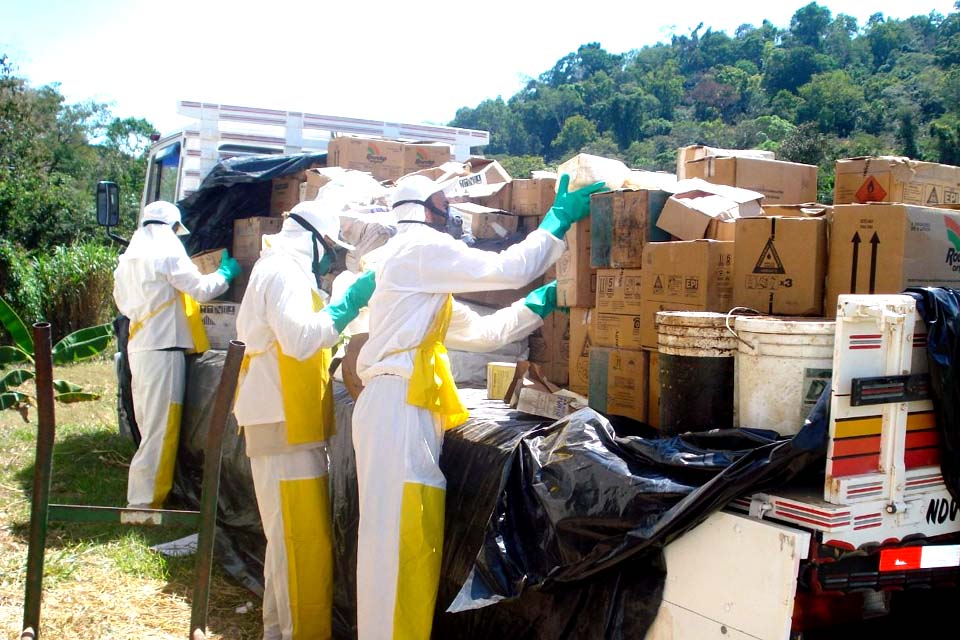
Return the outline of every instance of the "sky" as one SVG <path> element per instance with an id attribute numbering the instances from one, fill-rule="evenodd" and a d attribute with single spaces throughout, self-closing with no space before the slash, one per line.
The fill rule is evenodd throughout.
<path id="1" fill-rule="evenodd" d="M 179 99 L 401 122 L 446 124 L 460 107 L 475 107 L 486 98 L 509 97 L 582 44 L 597 42 L 609 53 L 621 53 L 690 33 L 698 24 L 731 34 L 742 24 L 760 25 L 764 19 L 786 29 L 793 14 L 810 0 L 686 0 L 679 2 L 609 0 L 533 2 L 498 0 L 459 3 L 411 0 L 323 0 L 291 3 L 242 0 L 0 0 L 0 54 L 8 54 L 18 74 L 36 87 L 56 82 L 69 103 L 91 100 L 108 104 L 115 116 L 145 118 L 165 134 L 188 123 L 176 110 Z M 954 0 L 819 0 L 833 13 L 854 16 L 862 27 L 873 12 L 900 19 L 915 15 L 952 12 Z"/>

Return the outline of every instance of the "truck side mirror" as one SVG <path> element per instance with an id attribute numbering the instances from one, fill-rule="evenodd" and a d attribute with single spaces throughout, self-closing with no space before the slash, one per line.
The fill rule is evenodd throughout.
<path id="1" fill-rule="evenodd" d="M 108 181 L 100 181 L 97 185 L 96 197 L 97 215 L 97 221 L 100 226 L 113 227 L 119 225 L 119 191 L 116 183 Z"/>

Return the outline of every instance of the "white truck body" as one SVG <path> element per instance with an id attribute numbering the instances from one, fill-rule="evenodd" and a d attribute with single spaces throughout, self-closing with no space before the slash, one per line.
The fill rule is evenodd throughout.
<path id="1" fill-rule="evenodd" d="M 217 163 L 228 158 L 243 155 L 271 154 L 324 153 L 331 137 L 339 135 L 355 135 L 386 138 L 404 141 L 438 142 L 450 145 L 455 159 L 463 162 L 471 155 L 471 148 L 489 144 L 489 133 L 485 131 L 444 126 L 372 120 L 279 110 L 188 101 L 178 101 L 178 113 L 193 119 L 192 123 L 182 129 L 164 136 L 151 146 L 148 156 L 148 169 L 141 206 L 157 200 L 176 202 L 194 192 L 202 180 Z"/>

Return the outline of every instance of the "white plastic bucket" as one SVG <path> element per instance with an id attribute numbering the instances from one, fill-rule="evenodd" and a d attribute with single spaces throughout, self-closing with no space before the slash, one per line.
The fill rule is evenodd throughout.
<path id="1" fill-rule="evenodd" d="M 734 382 L 734 361 L 738 342 L 726 326 L 726 315 L 712 312 L 691 312 L 667 311 L 656 313 L 659 359 L 659 381 L 660 385 L 659 414 L 660 429 L 666 435 L 717 428 L 729 428 L 733 426 Z"/>
<path id="2" fill-rule="evenodd" d="M 783 435 L 791 435 L 798 432 L 824 387 L 829 385 L 833 361 L 835 321 L 821 318 L 792 318 L 761 316 L 737 316 L 735 322 L 735 329 L 739 339 L 736 360 L 736 414 L 738 426 L 771 429 Z"/>

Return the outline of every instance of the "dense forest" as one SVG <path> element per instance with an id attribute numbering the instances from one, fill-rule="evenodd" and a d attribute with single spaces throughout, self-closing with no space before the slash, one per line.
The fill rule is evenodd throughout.
<path id="1" fill-rule="evenodd" d="M 492 138 L 484 153 L 508 158 L 509 167 L 527 169 L 554 165 L 579 152 L 619 158 L 633 168 L 674 170 L 677 147 L 696 143 L 729 148 L 761 148 L 775 151 L 779 159 L 821 165 L 820 198 L 831 202 L 833 161 L 841 157 L 887 154 L 960 165 L 960 13 L 936 14 L 894 20 L 875 13 L 864 26 L 848 15 L 833 15 L 829 9 L 812 2 L 796 11 L 786 29 L 764 21 L 758 26 L 743 24 L 732 35 L 700 25 L 687 35 L 620 54 L 609 53 L 596 43 L 583 44 L 506 101 L 501 97 L 459 109 L 451 125 L 489 130 Z"/>

